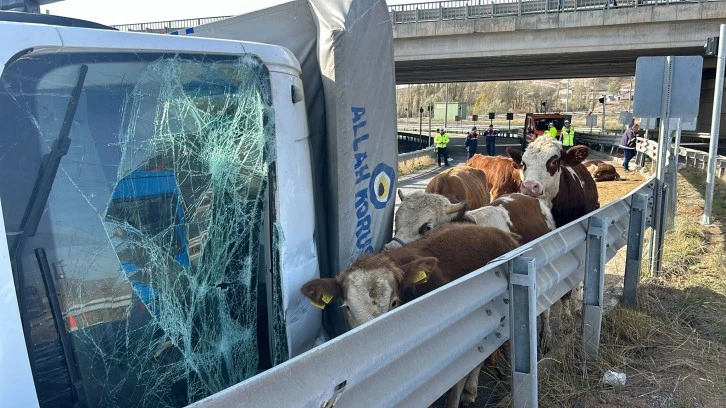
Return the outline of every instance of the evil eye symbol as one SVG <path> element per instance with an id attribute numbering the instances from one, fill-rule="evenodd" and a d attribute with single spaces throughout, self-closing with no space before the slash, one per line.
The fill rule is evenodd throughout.
<path id="1" fill-rule="evenodd" d="M 371 202 L 376 209 L 383 209 L 391 198 L 394 190 L 395 174 L 393 168 L 383 163 L 379 163 L 372 173 L 369 186 L 369 194 Z"/>

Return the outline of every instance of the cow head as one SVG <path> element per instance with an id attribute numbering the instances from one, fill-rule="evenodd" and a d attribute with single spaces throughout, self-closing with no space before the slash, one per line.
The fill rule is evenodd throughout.
<path id="1" fill-rule="evenodd" d="M 401 200 L 401 204 L 395 215 L 395 230 L 394 239 L 384 246 L 384 250 L 389 250 L 415 241 L 421 238 L 429 231 L 452 221 L 462 215 L 466 205 L 465 201 L 453 205 L 446 197 L 438 194 L 432 194 L 418 191 L 404 195 L 401 189 L 397 191 Z"/>
<path id="2" fill-rule="evenodd" d="M 529 145 L 524 153 L 508 147 L 507 152 L 513 160 L 513 166 L 519 169 L 522 182 L 521 192 L 531 196 L 544 199 L 551 202 L 559 192 L 561 172 L 564 168 L 578 165 L 589 155 L 589 148 L 585 146 L 576 146 L 564 151 L 560 142 L 550 137 L 539 137 Z"/>
<path id="3" fill-rule="evenodd" d="M 357 260 L 336 278 L 315 279 L 308 282 L 301 288 L 301 292 L 310 299 L 312 304 L 322 309 L 339 297 L 342 301 L 341 307 L 344 311 L 349 327 L 354 328 L 363 324 L 401 305 L 403 301 L 406 290 L 419 284 L 425 283 L 436 267 L 438 260 L 432 257 L 421 257 L 401 266 L 397 265 L 386 254 L 367 254 Z"/>

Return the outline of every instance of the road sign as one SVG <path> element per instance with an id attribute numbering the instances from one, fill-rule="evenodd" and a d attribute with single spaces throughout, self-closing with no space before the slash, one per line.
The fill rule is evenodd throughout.
<path id="1" fill-rule="evenodd" d="M 625 111 L 624 111 L 620 113 L 620 114 L 618 122 L 620 124 L 630 126 L 631 122 L 632 124 L 633 117 L 632 113 Z"/>
<path id="2" fill-rule="evenodd" d="M 587 116 L 586 117 L 586 126 L 588 126 L 592 127 L 597 126 L 597 115 L 589 115 Z"/>
<path id="3" fill-rule="evenodd" d="M 666 116 L 674 118 L 692 118 L 698 116 L 703 60 L 702 56 L 679 56 L 672 58 L 672 76 L 670 80 L 666 80 L 667 57 L 638 57 L 636 64 L 636 78 L 633 111 L 634 115 L 640 117 L 663 117 L 663 109 L 664 93 L 670 85 L 670 107 L 669 112 L 665 112 Z"/>

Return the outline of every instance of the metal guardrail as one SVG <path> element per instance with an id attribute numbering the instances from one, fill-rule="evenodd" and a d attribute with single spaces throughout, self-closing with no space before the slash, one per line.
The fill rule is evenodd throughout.
<path id="1" fill-rule="evenodd" d="M 436 158 L 436 147 L 428 147 L 422 149 L 410 152 L 398 154 L 398 163 L 399 165 L 406 161 L 424 157 L 429 157 Z"/>
<path id="2" fill-rule="evenodd" d="M 723 0 L 547 0 L 450 0 L 452 1 L 426 2 L 388 6 L 392 24 L 399 24 L 435 21 L 460 20 L 543 13 L 566 12 L 581 10 L 597 10 L 613 8 L 623 8 L 674 4 L 725 1 Z M 234 16 L 218 16 L 201 18 L 115 25 L 114 27 L 122 31 L 157 33 L 165 34 L 229 18 Z"/>
<path id="3" fill-rule="evenodd" d="M 612 8 L 623 8 L 664 5 L 685 2 L 674 0 L 455 0 L 451 1 L 427 2 L 388 6 L 392 24 L 402 24 L 435 21 L 460 20 L 543 13 L 568 12 L 582 10 L 600 10 Z M 697 0 L 688 2 L 702 2 Z"/>
<path id="4" fill-rule="evenodd" d="M 509 253 L 470 274 L 282 364 L 192 405 L 199 408 L 238 406 L 244 401 L 245 406 L 328 407 L 335 405 L 350 407 L 428 406 L 511 337 L 514 406 L 537 406 L 536 316 L 584 280 L 583 327 L 583 345 L 586 352 L 597 354 L 603 303 L 604 265 L 623 245 L 628 244 L 624 296 L 627 305 L 635 305 L 642 255 L 643 233 L 651 218 L 653 183 L 651 178 L 629 195 Z"/>
<path id="5" fill-rule="evenodd" d="M 611 156 L 620 145 L 621 136 L 593 134 L 581 134 L 577 133 L 574 140 L 579 144 L 583 144 L 603 151 L 609 147 Z M 636 145 L 636 152 L 635 163 L 642 167 L 645 163 L 646 157 L 655 160 L 657 153 L 657 148 L 658 144 L 656 141 L 638 137 Z M 704 169 L 707 167 L 709 153 L 685 147 L 679 147 L 678 155 L 685 158 L 685 165 L 689 167 L 694 167 Z M 716 160 L 716 174 L 720 177 L 726 174 L 726 157 L 722 156 L 718 156 Z M 670 154 L 673 154 L 675 147 L 671 146 Z"/>
<path id="6" fill-rule="evenodd" d="M 619 144 L 622 136 L 618 136 L 599 134 L 589 134 L 575 133 L 575 140 L 578 144 L 582 144 L 588 146 L 597 150 L 604 151 L 606 147 L 610 146 L 610 155 L 612 155 Z"/>
<path id="7" fill-rule="evenodd" d="M 705 169 L 708 163 L 709 153 L 693 149 L 683 147 L 679 147 L 678 155 L 685 158 L 685 165 L 698 168 Z M 658 142 L 642 138 L 637 138 L 636 151 L 637 152 L 636 163 L 642 166 L 644 163 L 645 157 L 649 157 L 652 161 L 656 159 Z M 719 155 L 716 159 L 716 175 L 720 177 L 726 174 L 726 157 Z M 673 154 L 675 147 L 670 145 L 670 154 Z"/>
<path id="8" fill-rule="evenodd" d="M 183 30 L 188 28 L 210 23 L 228 18 L 233 16 L 221 16 L 217 17 L 212 17 L 165 21 L 142 23 L 115 25 L 114 27 L 121 31 L 140 32 L 164 34 L 168 34 L 174 31 Z"/>
<path id="9" fill-rule="evenodd" d="M 398 136 L 398 140 L 403 141 L 411 142 L 415 142 L 421 145 L 427 147 L 433 144 L 433 136 L 429 137 L 428 134 L 423 135 L 423 134 L 404 132 L 400 131 L 397 132 Z"/>

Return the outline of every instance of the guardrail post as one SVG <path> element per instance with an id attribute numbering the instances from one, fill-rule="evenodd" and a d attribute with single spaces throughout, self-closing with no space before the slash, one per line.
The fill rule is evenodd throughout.
<path id="1" fill-rule="evenodd" d="M 583 311 L 583 347 L 586 354 L 597 355 L 599 350 L 602 315 L 604 283 L 604 273 L 609 220 L 601 217 L 591 217 L 589 221 L 586 245 L 586 256 L 584 282 Z"/>
<path id="2" fill-rule="evenodd" d="M 669 196 L 666 202 L 665 219 L 665 227 L 666 231 L 671 231 L 674 227 L 674 221 L 676 209 L 676 184 L 677 174 L 671 171 L 667 171 L 665 175 L 665 182 L 668 187 L 668 192 Z"/>
<path id="3" fill-rule="evenodd" d="M 631 308 L 636 307 L 638 303 L 637 296 L 641 270 L 643 247 L 643 237 L 645 228 L 649 194 L 636 193 L 632 197 L 628 231 L 627 247 L 623 296 L 623 304 L 627 307 Z"/>
<path id="4" fill-rule="evenodd" d="M 520 256 L 509 262 L 509 290 L 510 300 L 509 304 L 511 321 L 510 330 L 512 377 L 513 403 L 514 407 L 536 408 L 538 404 L 537 346 L 537 317 L 536 272 L 534 258 Z"/>
<path id="5" fill-rule="evenodd" d="M 656 186 L 653 195 L 657 197 L 659 187 L 661 194 L 661 200 L 654 199 L 654 213 L 653 217 L 649 259 L 649 270 L 651 276 L 660 275 L 664 243 L 665 225 L 665 217 L 663 213 L 668 207 L 668 185 L 665 183 L 658 183 L 656 179 Z"/>
<path id="6" fill-rule="evenodd" d="M 443 7 L 440 1 L 439 4 L 439 12 L 440 16 L 439 20 L 442 21 L 443 21 Z"/>

